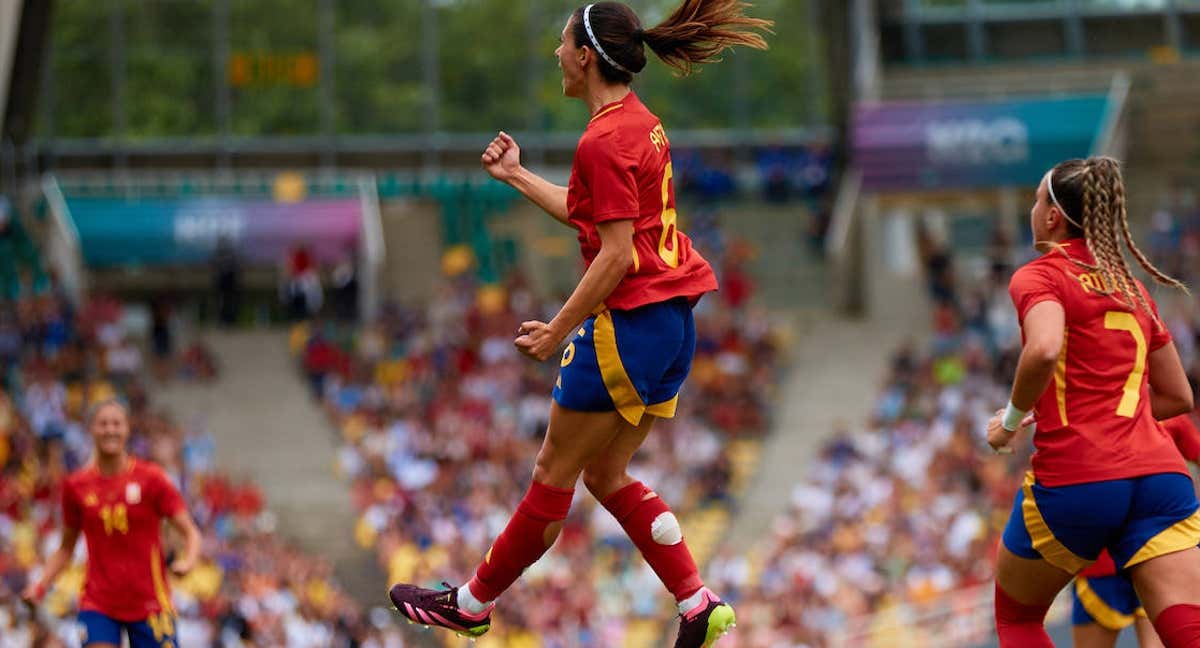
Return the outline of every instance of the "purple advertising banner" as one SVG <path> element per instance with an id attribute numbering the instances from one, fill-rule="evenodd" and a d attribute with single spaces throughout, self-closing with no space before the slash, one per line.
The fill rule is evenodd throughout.
<path id="1" fill-rule="evenodd" d="M 293 203 L 217 198 L 131 201 L 89 198 L 68 198 L 68 208 L 78 230 L 86 262 L 92 266 L 189 264 L 208 261 L 220 239 L 228 240 L 246 262 L 265 264 L 281 263 L 293 247 L 304 244 L 322 262 L 331 262 L 354 254 L 361 232 L 361 205 L 358 199 L 316 199 Z"/>
<path id="2" fill-rule="evenodd" d="M 856 105 L 852 135 L 852 162 L 862 172 L 864 189 L 875 191 L 901 191 L 931 189 L 1035 185 L 1046 170 L 1061 160 L 1089 155 L 1106 115 L 1107 97 L 1101 94 L 1057 98 L 976 102 L 921 103 L 895 102 Z"/>

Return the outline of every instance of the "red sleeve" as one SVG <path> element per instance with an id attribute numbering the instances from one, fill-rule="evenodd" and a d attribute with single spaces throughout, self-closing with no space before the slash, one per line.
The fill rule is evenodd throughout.
<path id="1" fill-rule="evenodd" d="M 186 508 L 182 497 L 178 490 L 162 470 L 155 470 L 156 493 L 154 500 L 155 509 L 161 517 L 170 518 Z"/>
<path id="2" fill-rule="evenodd" d="M 1030 263 L 1020 268 L 1012 277 L 1009 288 L 1010 296 L 1016 309 L 1019 320 L 1022 324 L 1029 310 L 1035 305 L 1044 301 L 1062 302 L 1054 269 L 1043 264 Z"/>
<path id="3" fill-rule="evenodd" d="M 62 502 L 63 526 L 79 530 L 82 528 L 82 508 L 72 483 L 69 480 L 64 483 L 61 498 Z"/>
<path id="4" fill-rule="evenodd" d="M 628 147 L 621 146 L 617 131 L 598 134 L 581 142 L 578 152 L 578 168 L 592 200 L 593 222 L 636 219 L 640 213 L 636 176 L 639 165 Z"/>
<path id="5" fill-rule="evenodd" d="M 1177 447 L 1186 460 L 1196 463 L 1200 463 L 1200 433 L 1193 422 L 1190 414 L 1185 414 L 1164 421 L 1163 426 L 1172 437 Z"/>

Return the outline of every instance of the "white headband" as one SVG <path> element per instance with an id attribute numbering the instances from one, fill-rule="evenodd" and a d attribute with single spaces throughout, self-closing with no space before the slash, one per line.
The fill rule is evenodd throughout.
<path id="1" fill-rule="evenodd" d="M 1060 211 L 1063 215 L 1065 219 L 1079 229 L 1081 230 L 1084 228 L 1070 216 L 1055 196 L 1052 183 L 1054 169 L 1052 168 L 1046 173 L 1046 184 L 1051 201 Z"/>
<path id="2" fill-rule="evenodd" d="M 590 12 L 594 4 L 590 4 L 585 7 L 583 14 L 583 18 L 585 29 L 591 43 L 595 49 L 608 64 L 620 71 L 629 74 L 634 74 L 632 72 L 620 64 L 612 58 L 604 51 L 594 33 L 590 21 Z"/>

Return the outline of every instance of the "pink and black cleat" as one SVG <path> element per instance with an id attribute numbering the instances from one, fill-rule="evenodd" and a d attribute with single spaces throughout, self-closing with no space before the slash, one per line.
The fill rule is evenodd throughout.
<path id="1" fill-rule="evenodd" d="M 710 648 L 723 636 L 736 626 L 736 618 L 733 608 L 706 588 L 704 588 L 701 602 L 693 609 L 681 615 L 680 626 L 675 648 Z"/>
<path id="2" fill-rule="evenodd" d="M 391 587 L 389 597 L 395 609 L 411 623 L 446 628 L 468 638 L 478 638 L 490 630 L 490 617 L 494 604 L 478 615 L 471 614 L 459 607 L 457 603 L 458 589 L 443 582 L 444 590 L 432 590 L 404 584 L 398 584 Z"/>

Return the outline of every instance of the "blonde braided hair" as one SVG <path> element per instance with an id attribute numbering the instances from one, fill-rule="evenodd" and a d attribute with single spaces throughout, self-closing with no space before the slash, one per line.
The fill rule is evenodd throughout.
<path id="1" fill-rule="evenodd" d="M 1134 242 L 1128 220 L 1125 193 L 1119 162 L 1111 157 L 1095 157 L 1085 160 L 1068 160 L 1056 166 L 1051 176 L 1057 195 L 1062 196 L 1061 203 L 1071 203 L 1081 221 L 1082 231 L 1072 225 L 1067 226 L 1074 234 L 1082 234 L 1095 262 L 1094 266 L 1072 258 L 1073 263 L 1100 276 L 1103 286 L 1098 289 L 1104 294 L 1111 295 L 1133 310 L 1141 307 L 1161 327 L 1160 322 L 1134 277 L 1121 249 L 1122 241 L 1145 271 L 1158 283 L 1187 291 L 1186 286 L 1178 280 L 1167 275 L 1154 266 Z M 1055 246 L 1065 255 L 1061 246 Z"/>

